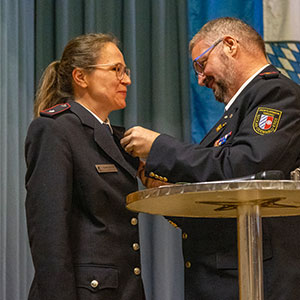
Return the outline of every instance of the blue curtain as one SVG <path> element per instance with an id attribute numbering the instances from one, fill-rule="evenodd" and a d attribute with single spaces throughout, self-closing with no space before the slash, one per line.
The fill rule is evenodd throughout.
<path id="1" fill-rule="evenodd" d="M 94 31 L 113 32 L 121 41 L 126 61 L 132 70 L 133 83 L 128 94 L 128 106 L 124 112 L 116 112 L 112 118 L 113 123 L 122 124 L 128 127 L 137 124 L 170 134 L 182 140 L 190 141 L 190 121 L 191 121 L 193 141 L 198 142 L 219 117 L 223 110 L 223 106 L 217 103 L 210 92 L 198 86 L 192 71 L 189 76 L 188 42 L 204 23 L 213 18 L 226 15 L 240 17 L 262 32 L 262 6 L 261 1 L 171 0 L 106 0 L 0 0 L 0 7 L 0 137 L 0 197 L 0 300 L 22 300 L 26 298 L 33 271 L 28 245 L 24 209 L 25 190 L 24 185 L 25 165 L 24 160 L 23 145 L 28 125 L 32 117 L 32 107 L 35 87 L 45 66 L 54 59 L 59 57 L 64 46 L 69 39 L 81 33 Z M 183 300 L 183 263 L 181 251 L 181 231 L 171 226 L 163 217 L 141 214 L 140 219 L 143 272 L 148 300 Z"/>
<path id="2" fill-rule="evenodd" d="M 24 206 L 25 192 L 24 182 L 25 170 L 25 165 L 23 149 L 27 126 L 32 117 L 32 101 L 34 94 L 34 37 L 33 33 L 34 23 L 34 0 L 0 0 L 0 7 L 0 125 L 0 263 L 0 300 L 21 300 L 25 299 L 32 276 L 33 269 L 29 249 L 25 219 L 25 210 Z"/>
<path id="3" fill-rule="evenodd" d="M 111 118 L 112 123 L 129 127 L 137 124 L 173 135 L 180 139 L 188 141 L 190 137 L 188 64 L 187 13 L 185 1 L 169 0 L 152 1 L 144 0 L 26 0 L 0 0 L 0 64 L 1 68 L 0 135 L 1 140 L 0 155 L 1 172 L 0 209 L 0 256 L 1 260 L 0 273 L 0 300 L 26 300 L 33 273 L 26 228 L 24 202 L 25 198 L 24 177 L 25 177 L 24 142 L 27 128 L 32 118 L 32 110 L 35 88 L 44 68 L 53 60 L 58 58 L 68 40 L 77 35 L 88 32 L 113 32 L 121 41 L 121 46 L 126 62 L 132 71 L 132 84 L 129 89 L 126 110 L 114 113 Z M 140 223 L 142 263 L 142 275 L 144 279 L 147 299 L 164 300 L 183 299 L 183 266 L 181 254 L 181 231 L 172 227 L 163 217 L 140 214 Z"/>
<path id="4" fill-rule="evenodd" d="M 131 69 L 132 85 L 128 88 L 127 105 L 126 110 L 113 112 L 109 117 L 113 124 L 129 127 L 139 125 L 172 135 L 187 142 L 190 138 L 188 63 L 187 14 L 186 1 L 168 0 L 153 1 L 143 0 L 128 0 L 124 1 L 116 0 L 105 1 L 101 0 L 67 0 L 61 1 L 41 0 L 36 2 L 36 62 L 35 67 L 36 79 L 39 80 L 42 70 L 53 60 L 59 58 L 65 45 L 70 38 L 86 32 L 111 32 L 119 38 L 126 63 Z M 142 275 L 144 280 L 147 299 L 164 300 L 183 299 L 183 266 L 181 250 L 181 231 L 172 227 L 163 217 L 140 214 L 140 228 L 142 263 Z"/>
<path id="5" fill-rule="evenodd" d="M 215 18 L 228 16 L 242 19 L 253 27 L 262 35 L 263 33 L 263 5 L 262 0 L 246 0 L 242 1 L 238 0 L 225 0 L 221 1 L 215 0 L 188 0 L 188 15 L 189 41 L 194 36 L 205 23 Z M 192 140 L 196 143 L 200 142 L 205 135 L 214 124 L 216 123 L 223 113 L 224 109 L 224 105 L 216 101 L 211 90 L 204 87 L 199 87 L 190 62 L 190 80 L 191 84 L 190 89 L 191 121 Z"/>

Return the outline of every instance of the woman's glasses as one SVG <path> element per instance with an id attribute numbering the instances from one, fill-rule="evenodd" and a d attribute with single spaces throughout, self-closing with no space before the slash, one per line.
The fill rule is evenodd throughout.
<path id="1" fill-rule="evenodd" d="M 124 74 L 126 74 L 130 79 L 130 69 L 123 65 L 124 64 L 118 63 L 116 63 L 112 64 L 101 64 L 91 65 L 87 67 L 89 68 L 106 69 L 105 67 L 114 67 L 106 70 L 112 70 L 116 72 L 116 75 L 119 80 L 121 80 L 124 78 Z"/>

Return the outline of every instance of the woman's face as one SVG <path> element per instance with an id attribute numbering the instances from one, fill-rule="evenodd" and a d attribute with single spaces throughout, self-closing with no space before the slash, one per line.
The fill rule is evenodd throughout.
<path id="1" fill-rule="evenodd" d="M 86 74 L 86 85 L 87 83 L 86 91 L 88 94 L 89 98 L 100 105 L 104 109 L 109 113 L 112 111 L 122 109 L 126 107 L 127 86 L 131 84 L 130 77 L 125 74 L 121 80 L 117 76 L 115 65 L 112 66 L 100 66 L 99 68 L 95 67 L 90 73 Z M 96 64 L 121 64 L 126 67 L 123 56 L 121 52 L 115 44 L 109 42 L 101 49 L 99 58 Z"/>

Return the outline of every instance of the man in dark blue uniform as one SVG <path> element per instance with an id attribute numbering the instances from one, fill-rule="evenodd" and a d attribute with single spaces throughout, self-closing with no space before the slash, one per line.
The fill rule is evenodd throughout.
<path id="1" fill-rule="evenodd" d="M 121 142 L 127 151 L 136 156 L 147 158 L 145 169 L 145 176 L 173 183 L 178 182 L 194 182 L 229 179 L 257 173 L 264 170 L 281 170 L 287 179 L 292 170 L 300 166 L 300 87 L 289 79 L 278 72 L 274 66 L 268 64 L 263 40 L 253 28 L 236 18 L 221 18 L 209 22 L 196 34 L 190 43 L 190 51 L 199 85 L 211 88 L 217 100 L 225 104 L 225 113 L 199 145 L 183 143 L 165 134 L 160 134 L 141 127 L 134 127 L 128 130 Z M 185 292 L 187 300 L 238 299 L 237 244 L 236 219 L 193 219 L 185 218 L 179 224 L 183 231 L 183 245 L 186 269 L 185 274 Z M 286 217 L 263 219 L 264 293 L 266 300 L 300 299 L 300 217 Z"/>

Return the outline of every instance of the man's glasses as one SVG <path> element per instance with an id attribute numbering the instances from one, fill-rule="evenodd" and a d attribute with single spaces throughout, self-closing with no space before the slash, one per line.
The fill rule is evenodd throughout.
<path id="1" fill-rule="evenodd" d="M 124 78 L 124 74 L 126 74 L 130 79 L 130 69 L 123 65 L 124 64 L 119 63 L 116 63 L 112 64 L 101 64 L 91 65 L 87 67 L 90 68 L 94 68 L 101 69 L 105 69 L 105 67 L 113 66 L 113 68 L 106 70 L 112 70 L 116 72 L 116 77 L 117 75 L 118 80 L 122 80 Z"/>
<path id="2" fill-rule="evenodd" d="M 209 55 L 211 52 L 209 53 L 204 61 L 200 62 L 199 59 L 205 55 L 208 52 L 212 50 L 222 41 L 223 41 L 223 38 L 216 41 L 216 42 L 197 57 L 195 58 L 193 62 L 193 66 L 195 73 L 195 74 L 198 79 L 198 75 L 199 75 L 203 76 L 206 63 L 208 59 Z"/>

